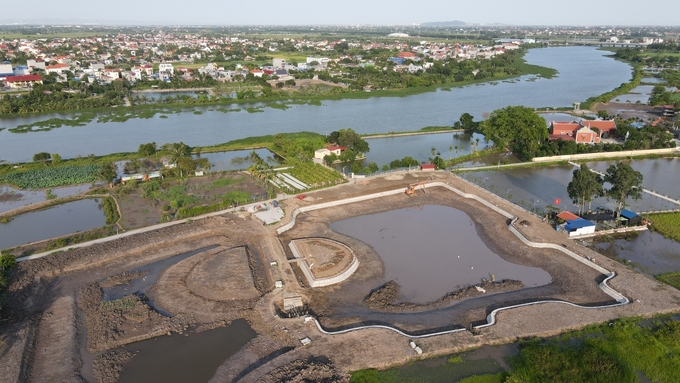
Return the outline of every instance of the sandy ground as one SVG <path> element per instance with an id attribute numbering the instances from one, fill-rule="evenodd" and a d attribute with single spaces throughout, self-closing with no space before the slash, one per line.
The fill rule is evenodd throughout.
<path id="1" fill-rule="evenodd" d="M 310 320 L 277 318 L 275 305 L 286 297 L 301 296 L 328 329 L 364 323 L 386 323 L 411 331 L 464 326 L 483 320 L 492 309 L 514 303 L 554 298 L 591 306 L 612 300 L 596 286 L 603 276 L 555 250 L 535 250 L 522 245 L 507 229 L 508 220 L 477 202 L 464 199 L 442 189 L 432 189 L 411 199 L 403 195 L 300 214 L 295 228 L 277 237 L 277 225 L 264 227 L 248 214 L 229 214 L 136 235 L 19 264 L 12 279 L 0 330 L 0 382 L 47 381 L 79 381 L 88 374 L 80 371 L 81 330 L 103 335 L 95 348 L 102 350 L 163 331 L 184 332 L 195 326 L 206 328 L 221 326 L 236 318 L 246 318 L 259 335 L 220 367 L 213 382 L 287 381 L 295 373 L 332 381 L 346 381 L 347 372 L 360 368 L 389 366 L 417 358 L 408 343 L 409 339 L 387 329 L 365 329 L 341 335 L 323 335 Z M 492 250 L 511 262 L 540 267 L 551 273 L 554 283 L 542 287 L 466 296 L 456 300 L 403 313 L 371 310 L 360 302 L 370 291 L 385 282 L 382 261 L 367 244 L 328 230 L 328 221 L 425 203 L 442 204 L 465 211 L 474 220 L 478 234 Z M 569 240 L 536 217 L 448 173 L 418 173 L 396 174 L 309 193 L 306 200 L 286 199 L 286 223 L 295 207 L 398 188 L 420 181 L 434 179 L 448 183 L 464 191 L 474 192 L 531 224 L 518 227 L 531 241 L 565 244 L 618 274 L 609 284 L 632 300 L 630 305 L 606 309 L 578 308 L 555 302 L 506 311 L 498 315 L 498 323 L 474 334 L 469 331 L 417 340 L 426 357 L 485 345 L 506 342 L 529 336 L 545 336 L 621 317 L 679 311 L 680 292 L 649 278 Z M 320 289 L 308 289 L 296 279 L 286 240 L 305 237 L 326 237 L 348 245 L 360 258 L 361 266 L 345 283 Z M 174 264 L 162 271 L 152 290 L 157 303 L 179 318 L 170 324 L 147 319 L 158 315 L 141 300 L 132 302 L 103 315 L 99 283 L 123 283 L 124 278 L 106 279 L 153 262 L 209 246 L 218 246 Z M 104 336 L 136 326 L 134 337 Z M 306 336 L 313 342 L 305 347 L 299 341 Z M 275 280 L 282 280 L 284 288 L 273 289 Z M 109 368 L 118 368 L 122 362 L 113 362 Z M 89 288 L 94 295 L 82 295 Z M 270 266 L 269 261 L 277 261 L 278 266 Z"/>

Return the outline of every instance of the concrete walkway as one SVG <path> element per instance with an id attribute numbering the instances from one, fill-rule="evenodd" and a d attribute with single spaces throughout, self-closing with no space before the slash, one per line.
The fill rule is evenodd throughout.
<path id="1" fill-rule="evenodd" d="M 187 223 L 187 221 L 195 221 L 234 212 L 243 209 L 247 210 L 250 206 L 259 205 L 265 203 L 271 203 L 272 200 L 265 200 L 250 204 L 206 214 L 181 220 L 167 222 L 141 228 L 130 230 L 120 234 L 68 246 L 68 247 L 56 249 L 23 257 L 17 259 L 17 262 L 21 262 L 31 260 L 38 259 L 54 253 L 68 250 L 90 246 L 96 244 L 104 243 L 116 240 L 133 235 L 158 230 L 164 228 Z"/>
<path id="2" fill-rule="evenodd" d="M 487 323 L 472 327 L 478 329 L 494 325 L 496 321 L 496 315 L 503 311 L 521 307 L 553 303 L 564 304 L 583 309 L 598 309 L 611 308 L 629 304 L 630 302 L 625 296 L 612 288 L 606 283 L 617 275 L 616 274 L 595 263 L 589 259 L 559 245 L 551 243 L 538 243 L 529 240 L 514 226 L 518 218 L 494 204 L 474 194 L 463 192 L 443 182 L 437 181 L 424 184 L 425 188 L 438 187 L 443 187 L 465 198 L 475 200 L 505 217 L 512 219 L 508 227 L 511 232 L 526 245 L 535 248 L 543 248 L 556 250 L 589 267 L 606 276 L 599 286 L 602 291 L 616 301 L 615 303 L 597 306 L 584 306 L 560 300 L 545 300 L 503 307 L 493 310 L 487 317 Z M 279 234 L 295 226 L 295 217 L 302 212 L 374 199 L 393 194 L 403 193 L 403 188 L 345 199 L 297 209 L 293 213 L 290 222 L 277 230 Z M 328 335 L 337 335 L 364 329 L 378 328 L 393 331 L 400 335 L 411 338 L 424 338 L 464 331 L 466 329 L 457 329 L 414 335 L 406 333 L 394 327 L 383 325 L 358 326 L 337 331 L 331 331 L 325 330 L 317 319 L 313 318 L 319 331 Z"/>

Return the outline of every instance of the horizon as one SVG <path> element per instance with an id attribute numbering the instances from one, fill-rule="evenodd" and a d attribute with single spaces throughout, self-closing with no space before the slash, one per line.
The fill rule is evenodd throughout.
<path id="1" fill-rule="evenodd" d="M 662 0 L 647 8 L 632 0 L 593 2 L 577 0 L 565 5 L 556 1 L 521 0 L 510 7 L 498 0 L 483 0 L 474 4 L 452 4 L 443 0 L 426 0 L 415 6 L 404 1 L 366 3 L 358 0 L 349 0 L 341 4 L 327 0 L 319 0 L 311 7 L 295 7 L 273 2 L 253 5 L 244 3 L 230 4 L 209 0 L 196 7 L 185 7 L 183 3 L 171 0 L 160 7 L 153 3 L 141 3 L 131 0 L 119 0 L 114 7 L 78 0 L 68 0 L 65 7 L 55 8 L 45 0 L 37 0 L 32 3 L 31 17 L 7 17 L 0 19 L 1 25 L 85 24 L 95 26 L 262 26 L 379 26 L 412 27 L 427 23 L 460 20 L 478 26 L 573 26 L 582 27 L 605 26 L 652 26 L 671 27 L 679 25 L 674 11 L 680 11 L 680 6 L 676 1 Z"/>

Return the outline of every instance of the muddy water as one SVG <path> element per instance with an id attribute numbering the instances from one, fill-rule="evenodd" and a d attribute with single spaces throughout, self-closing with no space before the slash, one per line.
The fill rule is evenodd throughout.
<path id="1" fill-rule="evenodd" d="M 237 320 L 227 327 L 191 334 L 187 336 L 178 334 L 160 337 L 132 344 L 125 348 L 132 352 L 140 352 L 133 359 L 126 363 L 119 382 L 124 383 L 130 382 L 161 383 L 173 382 L 192 383 L 205 383 L 211 379 L 221 364 L 241 349 L 248 342 L 256 336 L 256 332 L 251 328 L 245 320 Z"/>
<path id="2" fill-rule="evenodd" d="M 643 184 L 645 188 L 674 199 L 680 200 L 680 184 L 676 175 L 680 173 L 680 158 L 660 158 L 656 159 L 623 160 L 619 161 L 603 161 L 589 162 L 588 166 L 593 169 L 603 172 L 610 166 L 620 162 L 626 163 L 643 175 Z M 679 206 L 672 208 L 680 208 Z"/>
<path id="3" fill-rule="evenodd" d="M 642 272 L 652 275 L 680 271 L 680 243 L 666 238 L 662 235 L 651 231 L 644 231 L 637 236 L 633 236 L 626 239 L 620 239 L 604 242 L 597 242 L 592 245 L 600 252 L 623 262 L 630 261 L 630 266 Z"/>
<path id="4" fill-rule="evenodd" d="M 0 224 L 0 249 L 9 248 L 29 243 L 101 227 L 105 225 L 106 218 L 104 213 L 100 208 L 98 199 L 85 199 L 63 204 L 44 210 L 22 214 L 14 218 L 8 223 Z"/>
<path id="5" fill-rule="evenodd" d="M 450 362 L 456 360 L 448 356 L 418 361 L 389 370 L 398 376 L 397 381 L 439 383 L 455 382 L 474 375 L 495 374 L 508 369 L 507 358 L 518 354 L 518 344 L 508 344 L 499 346 L 484 346 L 468 354 L 462 356 L 462 361 Z"/>
<path id="6" fill-rule="evenodd" d="M 449 292 L 465 286 L 481 283 L 482 278 L 491 279 L 493 274 L 498 281 L 505 279 L 521 280 L 527 287 L 546 285 L 551 282 L 550 274 L 539 268 L 523 266 L 507 262 L 489 249 L 478 235 L 474 223 L 466 213 L 450 207 L 435 205 L 425 205 L 421 207 L 395 210 L 382 213 L 360 216 L 336 222 L 330 226 L 333 230 L 358 239 L 370 245 L 381 257 L 385 266 L 385 280 L 394 280 L 401 285 L 402 300 L 411 302 L 422 303 L 436 300 Z"/>
<path id="7" fill-rule="evenodd" d="M 115 300 L 131 294 L 142 294 L 150 298 L 148 302 L 149 306 L 160 312 L 162 314 L 168 316 L 173 316 L 157 307 L 156 307 L 154 298 L 151 289 L 158 280 L 160 273 L 168 267 L 197 254 L 216 248 L 217 245 L 199 249 L 194 251 L 181 254 L 168 258 L 131 270 L 131 272 L 142 271 L 149 272 L 144 277 L 132 280 L 127 284 L 117 286 L 103 289 L 105 301 Z"/>
<path id="8" fill-rule="evenodd" d="M 567 193 L 567 185 L 572 180 L 574 167 L 570 165 L 555 166 L 507 169 L 473 172 L 461 174 L 462 177 L 488 190 L 529 210 L 537 209 L 540 213 L 548 205 L 552 205 L 556 199 L 560 199 L 559 208 L 577 212 L 578 206 L 573 204 Z M 643 193 L 642 199 L 635 201 L 628 198 L 629 209 L 638 212 L 644 212 L 657 210 L 678 209 L 680 205 Z M 617 208 L 618 204 L 605 198 L 595 198 L 592 204 L 593 208 L 601 207 L 613 210 Z M 648 188 L 647 176 L 642 183 Z M 635 165 L 636 161 L 631 164 Z"/>
<path id="9" fill-rule="evenodd" d="M 46 200 L 46 194 L 45 190 L 29 190 L 17 189 L 6 185 L 4 186 L 0 186 L 0 213 L 4 212 L 34 203 L 41 202 Z M 91 184 L 86 184 L 82 185 L 56 188 L 51 189 L 53 194 L 60 198 L 80 194 L 90 189 Z"/>

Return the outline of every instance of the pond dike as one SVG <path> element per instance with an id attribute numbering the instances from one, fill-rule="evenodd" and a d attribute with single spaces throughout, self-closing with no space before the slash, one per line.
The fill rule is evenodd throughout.
<path id="1" fill-rule="evenodd" d="M 551 243 L 541 243 L 530 241 L 514 226 L 519 218 L 504 210 L 498 206 L 474 194 L 464 192 L 444 182 L 435 181 L 423 184 L 425 188 L 443 187 L 465 198 L 474 200 L 503 216 L 511 220 L 508 228 L 521 242 L 530 247 L 557 250 L 567 255 L 573 259 L 591 268 L 605 276 L 604 280 L 598 284 L 600 289 L 617 303 L 594 306 L 584 306 L 560 300 L 542 300 L 497 308 L 487 315 L 486 322 L 472 327 L 472 331 L 495 325 L 497 314 L 503 311 L 522 307 L 539 305 L 549 303 L 556 303 L 568 305 L 575 307 L 594 310 L 615 307 L 630 304 L 629 299 L 609 286 L 608 282 L 615 277 L 615 273 L 572 251 L 562 246 Z M 391 190 L 308 206 L 298 208 L 294 210 L 290 222 L 276 230 L 278 234 L 284 233 L 294 227 L 297 215 L 311 211 L 381 198 L 404 193 L 404 187 Z M 442 331 L 437 331 L 414 334 L 410 334 L 390 325 L 363 325 L 337 330 L 326 330 L 320 323 L 317 318 L 313 318 L 317 328 L 321 332 L 328 335 L 337 335 L 365 329 L 387 329 L 405 337 L 416 339 L 425 338 L 465 331 L 465 328 L 459 328 Z"/>

